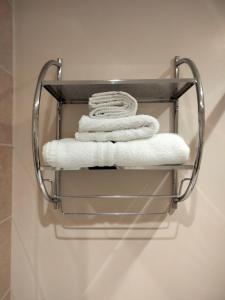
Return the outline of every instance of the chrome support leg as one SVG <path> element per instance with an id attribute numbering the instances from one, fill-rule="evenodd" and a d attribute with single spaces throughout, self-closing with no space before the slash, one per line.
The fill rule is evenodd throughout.
<path id="1" fill-rule="evenodd" d="M 62 135 L 61 133 L 62 127 L 62 111 L 63 107 L 62 102 L 57 102 L 56 121 L 56 139 L 60 139 Z M 59 170 L 55 171 L 55 187 L 54 191 L 55 195 L 54 196 L 54 208 L 57 209 L 60 207 L 60 201 L 61 201 L 58 197 L 60 194 L 60 180 L 61 175 Z M 62 80 L 62 61 L 59 57 L 57 60 L 58 62 L 61 66 L 58 71 L 57 78 L 57 80 Z"/>
<path id="2" fill-rule="evenodd" d="M 178 133 L 179 112 L 179 99 L 176 99 L 173 104 L 173 129 L 174 133 Z M 173 170 L 172 175 L 172 193 L 173 195 L 177 195 L 178 189 L 178 174 L 177 170 Z M 179 69 L 177 65 L 177 61 L 179 60 L 179 56 L 176 56 L 174 60 L 174 77 L 178 79 L 179 77 Z M 173 208 L 176 208 L 177 206 L 178 199 L 176 198 L 174 198 L 172 199 L 173 203 Z"/>
<path id="3" fill-rule="evenodd" d="M 59 208 L 60 201 L 61 201 L 58 197 L 60 194 L 60 176 L 61 178 L 60 170 L 56 170 L 58 171 L 55 171 L 55 185 L 54 193 L 55 191 L 54 200 L 54 207 L 55 209 Z M 57 102 L 57 109 L 56 126 L 56 139 L 60 139 L 61 138 L 61 134 L 62 116 L 62 104 L 61 102 Z"/>

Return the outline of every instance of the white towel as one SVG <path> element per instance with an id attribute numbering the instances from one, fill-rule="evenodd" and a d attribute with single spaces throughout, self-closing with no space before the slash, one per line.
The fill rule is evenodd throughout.
<path id="1" fill-rule="evenodd" d="M 85 115 L 80 118 L 78 131 L 75 135 L 75 139 L 79 141 L 96 141 L 100 142 L 107 141 L 128 141 L 137 139 L 141 139 L 150 137 L 157 133 L 159 129 L 159 122 L 154 117 L 147 115 L 139 115 L 121 118 L 113 119 L 95 119 Z"/>
<path id="2" fill-rule="evenodd" d="M 190 150 L 189 148 L 181 137 L 175 134 L 169 133 L 157 134 L 151 138 L 134 141 L 113 143 L 111 142 L 80 142 L 73 139 L 54 140 L 44 145 L 43 150 L 43 156 L 45 163 L 58 169 L 66 169 L 70 170 L 84 168 L 84 167 L 107 166 L 136 167 L 147 167 L 153 165 L 160 165 L 183 164 L 188 160 Z"/>
<path id="3" fill-rule="evenodd" d="M 89 116 L 93 118 L 117 118 L 131 116 L 136 114 L 138 105 L 136 99 L 129 94 L 125 92 L 119 91 L 108 91 L 110 92 L 97 93 L 92 95 L 89 99 Z"/>

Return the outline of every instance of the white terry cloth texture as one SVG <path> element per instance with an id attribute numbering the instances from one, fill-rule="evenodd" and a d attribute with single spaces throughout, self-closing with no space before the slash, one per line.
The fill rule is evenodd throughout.
<path id="1" fill-rule="evenodd" d="M 159 124 L 158 120 L 151 116 L 147 115 L 139 115 L 121 118 L 113 119 L 95 119 L 85 115 L 80 118 L 78 131 L 75 135 L 75 139 L 79 141 L 96 141 L 100 142 L 109 141 L 116 141 L 114 142 L 123 141 L 128 141 L 138 139 L 148 138 L 151 137 L 159 131 Z"/>
<path id="2" fill-rule="evenodd" d="M 145 127 L 141 127 L 143 128 L 132 129 L 120 130 L 109 132 L 81 132 L 83 133 L 77 132 L 75 134 L 75 138 L 77 141 L 86 142 L 90 141 L 103 142 L 109 141 L 120 142 L 124 142 L 134 140 L 147 138 L 152 137 L 155 132 L 151 129 L 153 128 Z"/>
<path id="3" fill-rule="evenodd" d="M 116 143 L 108 142 L 79 142 L 72 138 L 68 139 L 56 140 L 49 142 L 43 146 L 43 156 L 45 163 L 58 169 L 74 170 L 87 167 L 93 167 L 97 166 L 101 167 L 108 166 L 135 167 L 146 167 L 154 165 L 164 165 L 183 164 L 188 160 L 190 149 L 180 136 L 172 133 L 155 134 L 152 138 L 126 142 L 120 142 Z"/>
<path id="4" fill-rule="evenodd" d="M 133 129 L 143 127 L 148 127 L 153 126 L 157 128 L 159 128 L 159 122 L 154 117 L 147 115 L 137 115 L 128 117 L 113 119 L 95 119 L 85 115 L 83 115 L 79 121 L 79 129 L 78 127 L 79 132 L 94 132 L 111 131 L 127 129 Z"/>
<path id="5" fill-rule="evenodd" d="M 125 92 L 119 91 L 108 91 L 110 92 L 97 93 L 93 94 L 89 99 L 89 116 L 93 118 L 118 118 L 136 115 L 137 109 L 138 107 L 137 100 L 129 94 Z"/>

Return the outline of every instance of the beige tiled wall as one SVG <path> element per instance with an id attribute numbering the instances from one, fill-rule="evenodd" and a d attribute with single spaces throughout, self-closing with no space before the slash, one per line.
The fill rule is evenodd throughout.
<path id="1" fill-rule="evenodd" d="M 12 165 L 12 90 L 13 86 L 12 77 L 12 4 L 6 0 L 0 0 L 0 299 L 5 300 L 10 298 L 10 274 L 11 240 L 11 201 L 12 171 L 11 173 Z"/>
<path id="2" fill-rule="evenodd" d="M 225 300 L 225 295 L 225 198 L 225 153 L 225 4 L 224 0 L 119 0 L 112 1 L 97 0 L 15 0 L 15 81 L 13 144 L 13 205 L 12 240 L 12 293 L 15 300 L 182 300 Z M 199 178 L 195 189 L 187 201 L 181 203 L 171 216 L 154 215 L 147 218 L 85 218 L 59 215 L 49 206 L 38 190 L 33 166 L 31 136 L 32 102 L 37 78 L 42 66 L 47 60 L 59 57 L 63 58 L 63 76 L 64 80 L 134 78 L 156 78 L 168 76 L 170 61 L 176 55 L 190 57 L 198 66 L 204 86 L 206 107 L 206 133 L 204 154 Z M 76 193 L 81 192 L 85 194 L 110 192 L 110 185 L 117 194 L 124 188 L 130 195 L 134 190 L 137 179 L 141 180 L 139 192 L 145 194 L 153 183 L 157 188 L 164 184 L 168 174 L 129 172 L 130 180 L 119 172 L 82 172 L 68 175 Z M 192 124 L 196 117 L 196 100 L 192 94 L 185 95 L 180 104 L 181 112 L 179 120 L 180 133 L 192 139 L 195 134 Z M 53 131 L 51 115 L 54 102 L 50 97 L 45 97 L 41 111 L 44 139 Z M 72 119 L 71 136 L 80 115 L 88 108 L 78 104 L 74 116 L 68 104 L 67 109 Z M 157 116 L 155 106 L 148 112 L 159 117 L 162 132 L 166 123 L 166 112 L 160 104 Z M 116 210 L 121 201 L 95 203 L 93 209 L 104 206 Z M 138 198 L 134 205 L 142 203 L 147 212 L 153 202 L 144 203 Z M 182 68 L 181 77 L 188 70 Z M 95 184 L 96 173 L 100 184 Z M 145 107 L 138 112 L 147 112 Z M 75 203 L 83 205 L 83 200 Z"/>

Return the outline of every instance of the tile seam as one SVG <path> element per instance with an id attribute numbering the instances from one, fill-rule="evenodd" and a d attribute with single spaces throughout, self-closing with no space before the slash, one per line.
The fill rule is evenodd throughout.
<path id="1" fill-rule="evenodd" d="M 11 220 L 12 216 L 10 215 L 8 216 L 2 220 L 0 222 L 0 226 L 6 222 L 10 220 Z"/>
<path id="2" fill-rule="evenodd" d="M 0 69 L 12 77 L 13 77 L 13 73 L 8 70 L 2 65 L 0 63 Z"/>
<path id="3" fill-rule="evenodd" d="M 0 300 L 4 300 L 6 297 L 6 295 L 7 297 L 10 292 L 10 288 L 8 288 L 1 298 Z"/>

